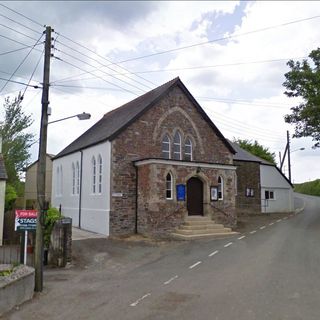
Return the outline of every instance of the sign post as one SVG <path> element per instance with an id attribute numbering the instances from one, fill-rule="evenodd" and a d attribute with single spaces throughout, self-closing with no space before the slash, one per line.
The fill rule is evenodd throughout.
<path id="1" fill-rule="evenodd" d="M 37 218 L 37 211 L 35 210 L 16 210 L 15 213 L 15 231 L 24 231 L 24 263 L 26 266 L 27 260 L 27 249 L 28 231 L 34 231 L 36 230 Z"/>

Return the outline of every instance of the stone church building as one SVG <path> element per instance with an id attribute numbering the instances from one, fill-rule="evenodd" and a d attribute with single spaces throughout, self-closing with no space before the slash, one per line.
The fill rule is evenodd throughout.
<path id="1" fill-rule="evenodd" d="M 104 115 L 103 118 L 58 154 L 53 160 L 53 172 L 52 205 L 58 208 L 61 204 L 62 214 L 72 218 L 74 226 L 106 235 L 132 234 L 136 232 L 144 234 L 161 235 L 173 232 L 177 228 L 190 216 L 204 216 L 228 226 L 234 226 L 236 222 L 235 204 L 236 190 L 236 168 L 233 164 L 234 149 L 213 123 L 179 78 L 176 78 Z"/>

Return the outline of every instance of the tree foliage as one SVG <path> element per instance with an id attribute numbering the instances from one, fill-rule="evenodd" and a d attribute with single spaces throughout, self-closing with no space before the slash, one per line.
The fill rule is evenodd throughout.
<path id="1" fill-rule="evenodd" d="M 289 97 L 299 97 L 303 99 L 303 102 L 291 108 L 292 113 L 285 116 L 285 122 L 295 125 L 295 132 L 293 137 L 312 137 L 313 141 L 315 141 L 313 148 L 320 147 L 320 47 L 319 49 L 314 50 L 309 54 L 310 62 L 306 59 L 302 60 L 302 62 L 289 60 L 287 64 L 291 70 L 285 74 L 286 81 L 283 84 L 287 90 L 283 93 Z"/>
<path id="2" fill-rule="evenodd" d="M 235 144 L 236 143 L 243 149 L 258 157 L 263 159 L 271 163 L 276 164 L 275 157 L 275 153 L 273 153 L 267 148 L 258 143 L 256 140 L 252 142 L 251 140 L 243 139 L 245 140 L 239 139 L 234 140 Z"/>
<path id="3" fill-rule="evenodd" d="M 2 151 L 8 177 L 8 183 L 16 186 L 19 182 L 19 174 L 28 164 L 30 157 L 29 149 L 34 140 L 34 135 L 25 131 L 33 122 L 31 116 L 24 113 L 21 104 L 21 96 L 20 94 L 12 101 L 8 96 L 5 100 L 4 105 L 4 121 L 0 128 L 0 134 L 2 137 Z"/>

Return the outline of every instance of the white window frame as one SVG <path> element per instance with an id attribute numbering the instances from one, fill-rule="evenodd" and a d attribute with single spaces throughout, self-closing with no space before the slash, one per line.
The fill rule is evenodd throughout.
<path id="1" fill-rule="evenodd" d="M 76 163 L 76 194 L 79 195 L 80 193 L 80 168 L 78 160 Z"/>
<path id="2" fill-rule="evenodd" d="M 193 161 L 193 146 L 192 141 L 191 139 L 187 137 L 185 141 L 185 146 L 184 150 L 185 160 L 189 161 Z M 187 152 L 186 149 L 188 147 L 190 148 L 190 152 Z M 187 159 L 187 157 L 190 157 L 190 159 Z M 190 143 L 187 143 L 188 142 Z"/>
<path id="3" fill-rule="evenodd" d="M 101 194 L 102 192 L 102 175 L 103 171 L 101 170 L 103 170 L 102 163 L 102 158 L 100 154 L 98 156 L 98 193 Z"/>
<path id="4" fill-rule="evenodd" d="M 74 163 L 72 163 L 72 195 L 75 195 L 75 193 L 76 187 L 75 189 L 76 181 L 76 171 Z"/>
<path id="5" fill-rule="evenodd" d="M 166 159 L 171 159 L 171 142 L 170 138 L 168 134 L 167 134 L 163 137 L 162 142 L 162 156 Z M 168 149 L 166 151 L 163 146 L 165 145 L 163 144 L 168 145 Z M 164 155 L 167 154 L 167 157 Z"/>
<path id="6" fill-rule="evenodd" d="M 265 191 L 265 200 L 274 200 L 272 201 L 276 200 L 275 193 L 276 192 L 272 189 L 268 189 L 266 190 Z M 270 198 L 271 192 L 273 196 L 271 197 Z M 267 196 L 268 193 L 268 198 Z"/>
<path id="7" fill-rule="evenodd" d="M 168 172 L 165 179 L 165 187 L 166 185 L 165 192 L 166 200 L 173 200 L 173 174 L 172 176 L 171 172 Z M 170 196 L 168 198 L 168 192 L 170 192 Z M 168 180 L 168 177 L 170 177 L 170 180 Z"/>
<path id="8" fill-rule="evenodd" d="M 224 198 L 224 180 L 222 176 L 219 176 L 218 179 L 218 200 L 223 200 Z"/>
<path id="9" fill-rule="evenodd" d="M 96 192 L 96 186 L 97 188 L 96 181 L 97 183 L 96 178 L 97 178 L 96 171 L 96 160 L 94 156 L 93 155 L 91 163 L 92 161 L 92 193 L 95 194 Z"/>
<path id="10" fill-rule="evenodd" d="M 176 160 L 182 160 L 181 153 L 182 153 L 181 150 L 181 135 L 179 131 L 176 131 L 176 132 L 173 139 L 173 159 Z M 179 151 L 175 151 L 176 145 L 179 149 Z M 179 138 L 179 142 L 176 141 L 176 137 Z M 178 155 L 177 159 L 176 156 L 176 155 Z"/>

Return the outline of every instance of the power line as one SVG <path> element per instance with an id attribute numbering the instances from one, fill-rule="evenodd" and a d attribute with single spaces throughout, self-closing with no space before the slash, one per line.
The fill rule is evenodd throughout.
<path id="1" fill-rule="evenodd" d="M 96 59 L 93 58 L 77 50 L 65 44 L 60 41 L 57 41 L 57 43 L 58 43 L 73 51 L 77 52 L 77 53 L 82 55 L 91 60 L 100 64 L 102 68 L 103 67 L 106 67 L 111 70 L 116 72 L 116 70 L 115 69 L 108 66 L 102 63 Z M 125 77 L 136 82 L 148 88 L 148 89 L 152 89 L 150 86 L 143 83 L 139 81 L 135 80 L 128 76 L 128 74 L 134 74 L 131 72 L 129 72 L 125 74 L 120 74 Z M 100 69 L 100 68 L 98 69 L 102 72 Z M 113 76 L 115 76 L 114 74 Z"/>
<path id="2" fill-rule="evenodd" d="M 6 82 L 2 88 L 0 90 L 0 94 L 2 91 L 7 85 L 15 74 L 17 70 L 18 70 L 28 57 L 31 53 L 33 49 L 34 49 L 36 45 L 41 39 L 43 35 L 42 34 L 36 43 L 31 49 L 28 53 L 20 63 L 18 66 L 7 81 Z"/>
<path id="3" fill-rule="evenodd" d="M 139 96 L 138 94 L 134 93 L 134 92 L 122 87 L 107 80 L 94 74 L 94 73 L 87 71 L 67 61 L 60 58 L 54 56 L 54 58 L 67 64 L 82 71 L 83 72 L 89 73 L 96 77 L 97 78 L 105 82 L 121 89 L 124 91 L 128 92 L 134 95 Z"/>
<path id="4" fill-rule="evenodd" d="M 4 18 L 9 20 L 10 21 L 15 23 L 27 29 L 29 29 L 29 30 L 39 34 L 39 33 L 43 33 L 41 32 L 40 32 L 25 25 L 13 19 L 9 18 L 9 17 L 4 15 L 0 13 L 0 16 L 4 17 Z"/>
<path id="5" fill-rule="evenodd" d="M 156 84 L 149 80 L 141 76 L 137 75 L 126 68 L 118 64 L 103 56 L 97 53 L 91 49 L 73 40 L 68 37 L 61 34 L 60 34 L 62 38 L 64 38 L 69 41 L 79 46 L 80 47 L 85 49 L 101 58 L 106 61 L 110 63 L 110 65 L 115 65 L 124 70 L 125 70 L 139 78 L 153 85 L 157 85 Z"/>
<path id="6" fill-rule="evenodd" d="M 70 85 L 66 85 L 52 84 L 51 87 L 57 87 L 74 88 L 88 89 L 101 90 L 114 90 L 118 91 L 121 90 L 122 92 L 122 89 L 114 88 L 102 87 L 98 87 L 82 86 Z"/>
<path id="7" fill-rule="evenodd" d="M 131 61 L 139 60 L 155 56 L 182 50 L 198 46 L 200 46 L 212 43 L 235 38 L 244 36 L 261 32 L 293 24 L 302 22 L 314 19 L 320 18 L 320 14 L 316 16 L 310 17 L 302 19 L 292 21 L 285 23 L 280 24 L 262 28 L 242 33 L 226 36 L 203 42 L 197 43 L 190 45 L 180 47 L 167 50 L 155 53 L 137 57 L 132 58 L 116 62 L 118 64 L 125 63 Z"/>
<path id="8" fill-rule="evenodd" d="M 138 87 L 124 80 L 120 79 L 113 75 L 104 71 L 100 70 L 102 73 L 115 79 L 133 87 L 134 88 L 144 92 L 146 92 L 145 90 Z M 74 59 L 91 67 L 95 68 L 96 67 L 92 65 L 83 60 L 78 58 L 63 51 L 62 50 L 56 49 L 58 51 Z"/>
<path id="9" fill-rule="evenodd" d="M 34 74 L 36 71 L 43 56 L 44 50 L 43 48 L 43 50 L 33 71 L 29 79 L 28 84 L 29 85 L 26 85 L 25 89 L 22 95 L 21 96 L 21 100 L 23 99 L 27 89 L 28 88 L 30 83 L 32 79 Z"/>
<path id="10" fill-rule="evenodd" d="M 1 56 L 13 53 L 24 50 L 28 48 L 30 48 L 34 46 L 32 45 L 28 46 L 26 46 L 21 48 L 5 52 L 1 53 L 0 52 L 0 56 Z"/>
<path id="11" fill-rule="evenodd" d="M 30 46 L 26 44 L 11 38 L 3 35 L 1 34 L 0 33 L 0 37 L 4 38 L 13 42 L 20 44 L 24 46 Z M 40 50 L 34 49 L 37 51 L 41 52 Z M 33 44 L 32 47 L 34 46 Z"/>
<path id="12" fill-rule="evenodd" d="M 13 9 L 12 9 L 5 5 L 0 3 L 0 7 L 1 6 L 19 15 L 32 22 L 35 24 L 36 24 L 42 27 L 45 27 L 45 25 L 41 24 L 41 23 L 34 20 L 24 15 Z"/>
<path id="13" fill-rule="evenodd" d="M 243 105 L 256 106 L 266 107 L 279 108 L 287 108 L 291 106 L 289 105 L 281 105 L 265 104 L 261 103 L 257 104 L 249 102 L 245 102 L 245 100 L 236 100 L 219 98 L 209 97 L 196 97 L 197 100 L 203 100 L 201 101 L 211 100 L 219 102 L 235 104 Z"/>
<path id="14" fill-rule="evenodd" d="M 4 25 L 0 23 L 0 27 L 1 26 L 10 30 L 26 37 L 31 39 L 35 41 L 36 41 L 38 40 L 22 32 L 12 28 L 8 26 Z"/>
<path id="15" fill-rule="evenodd" d="M 134 73 L 139 74 L 153 73 L 166 72 L 179 71 L 186 70 L 205 69 L 223 67 L 227 67 L 234 66 L 251 64 L 268 63 L 286 61 L 293 59 L 293 60 L 298 59 L 304 59 L 309 57 L 298 57 L 296 58 L 284 58 L 278 59 L 262 60 L 258 61 L 240 62 L 221 64 L 213 65 L 201 66 L 185 67 L 179 68 L 163 69 L 149 70 L 141 71 L 137 71 Z M 126 73 L 117 73 L 117 75 L 123 75 Z"/>
<path id="16" fill-rule="evenodd" d="M 0 77 L 0 81 L 1 80 L 13 83 L 24 85 L 30 87 L 32 87 L 36 89 L 41 88 L 37 85 L 31 85 L 27 83 L 22 82 L 9 79 L 7 79 Z M 2 92 L 3 88 L 0 90 L 0 94 Z"/>

